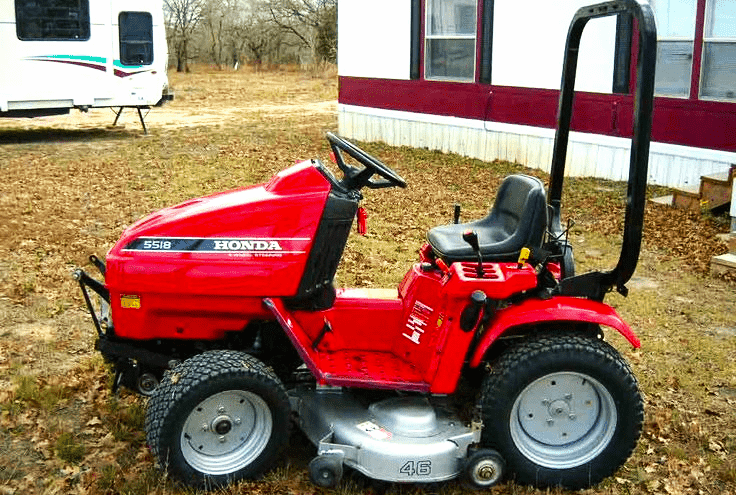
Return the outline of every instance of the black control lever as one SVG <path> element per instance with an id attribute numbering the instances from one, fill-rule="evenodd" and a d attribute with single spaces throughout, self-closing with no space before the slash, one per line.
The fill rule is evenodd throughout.
<path id="1" fill-rule="evenodd" d="M 471 294 L 471 303 L 462 311 L 460 321 L 460 326 L 463 331 L 468 332 L 474 329 L 478 324 L 481 318 L 481 313 L 487 302 L 487 296 L 483 291 L 477 290 Z"/>
<path id="2" fill-rule="evenodd" d="M 476 254 L 478 259 L 478 264 L 476 268 L 476 272 L 479 278 L 483 278 L 484 274 L 483 265 L 483 261 L 482 256 L 480 250 L 478 237 L 477 232 L 470 230 L 466 230 L 462 235 L 463 240 L 470 245 L 473 250 Z"/>
<path id="3" fill-rule="evenodd" d="M 461 210 L 461 205 L 456 203 L 454 206 L 453 222 L 454 224 L 458 224 L 459 222 Z"/>
<path id="4" fill-rule="evenodd" d="M 325 317 L 324 321 L 324 325 L 322 329 L 315 339 L 312 343 L 313 350 L 316 350 L 327 333 L 332 333 L 332 328 L 330 322 Z"/>

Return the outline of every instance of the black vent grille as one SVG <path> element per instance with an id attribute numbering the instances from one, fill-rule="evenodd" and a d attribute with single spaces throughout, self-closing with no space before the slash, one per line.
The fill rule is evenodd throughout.
<path id="1" fill-rule="evenodd" d="M 332 283 L 349 235 L 358 206 L 358 200 L 333 191 L 328 198 L 322 218 L 318 227 L 306 266 L 295 298 L 290 302 L 290 306 L 307 307 L 322 307 L 325 296 L 325 290 L 333 292 Z"/>
<path id="2" fill-rule="evenodd" d="M 307 266 L 299 287 L 299 296 L 305 296 L 328 285 L 332 282 L 345 246 L 345 241 L 348 236 L 353 222 L 330 222 L 323 230 L 315 241 Z"/>

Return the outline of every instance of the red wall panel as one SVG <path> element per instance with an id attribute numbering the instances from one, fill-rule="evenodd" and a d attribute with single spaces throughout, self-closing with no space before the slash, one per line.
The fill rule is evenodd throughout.
<path id="1" fill-rule="evenodd" d="M 555 128 L 559 93 L 555 90 L 484 85 L 475 83 L 459 83 L 419 80 L 392 80 L 340 76 L 339 102 L 345 104 L 395 110 L 549 128 Z M 655 98 L 652 139 L 658 142 L 736 152 L 736 103 L 717 102 L 668 98 Z M 580 93 L 576 95 L 572 124 L 572 130 L 604 135 L 630 137 L 632 128 L 633 100 L 630 95 L 586 93 Z"/>

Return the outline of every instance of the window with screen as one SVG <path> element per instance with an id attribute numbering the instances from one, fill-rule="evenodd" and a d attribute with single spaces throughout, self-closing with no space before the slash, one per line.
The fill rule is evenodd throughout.
<path id="1" fill-rule="evenodd" d="M 122 12 L 119 14 L 120 50 L 120 58 L 121 64 L 130 66 L 149 65 L 153 63 L 153 34 L 152 17 L 150 13 L 144 12 Z"/>
<path id="2" fill-rule="evenodd" d="M 474 82 L 475 76 L 477 17 L 477 0 L 428 0 L 425 33 L 425 78 Z"/>
<path id="3" fill-rule="evenodd" d="M 732 0 L 709 0 L 706 4 L 706 11 L 703 38 L 703 47 L 700 88 L 701 97 L 717 99 L 736 100 L 736 3 Z"/>
<path id="4" fill-rule="evenodd" d="M 695 34 L 696 0 L 652 0 L 652 5 L 656 17 L 658 34 L 657 53 L 657 67 L 655 77 L 655 94 L 662 96 L 689 97 L 690 89 Z"/>
<path id="5" fill-rule="evenodd" d="M 89 1 L 85 0 L 15 0 L 16 24 L 16 35 L 21 40 L 58 40 L 81 41 L 88 40 L 90 36 Z"/>

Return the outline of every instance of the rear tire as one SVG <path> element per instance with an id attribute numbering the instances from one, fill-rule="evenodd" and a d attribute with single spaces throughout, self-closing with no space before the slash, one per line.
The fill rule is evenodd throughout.
<path id="1" fill-rule="evenodd" d="M 484 424 L 482 443 L 499 451 L 506 463 L 509 472 L 520 483 L 541 486 L 559 486 L 572 489 L 588 488 L 614 473 L 631 454 L 640 436 L 643 419 L 643 405 L 636 380 L 627 364 L 610 344 L 594 337 L 578 333 L 537 334 L 505 351 L 494 364 L 483 385 L 481 400 Z"/>
<path id="2" fill-rule="evenodd" d="M 193 487 L 206 489 L 225 485 L 238 480 L 257 477 L 269 468 L 288 439 L 290 407 L 284 387 L 274 373 L 254 357 L 238 351 L 209 351 L 190 358 L 165 374 L 160 386 L 155 389 L 149 400 L 146 416 L 147 441 L 159 463 L 173 478 Z"/>

